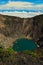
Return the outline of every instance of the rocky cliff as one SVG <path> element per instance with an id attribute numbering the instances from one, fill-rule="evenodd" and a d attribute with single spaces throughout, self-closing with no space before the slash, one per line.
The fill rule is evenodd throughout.
<path id="1" fill-rule="evenodd" d="M 5 45 L 3 46 L 7 47 L 11 46 L 14 41 L 15 40 L 22 37 L 25 38 L 32 39 L 36 42 L 41 38 L 43 37 L 43 15 L 36 16 L 32 18 L 21 18 L 12 16 L 2 15 L 0 13 L 0 44 Z M 43 42 L 43 41 L 42 40 L 42 42 Z"/>

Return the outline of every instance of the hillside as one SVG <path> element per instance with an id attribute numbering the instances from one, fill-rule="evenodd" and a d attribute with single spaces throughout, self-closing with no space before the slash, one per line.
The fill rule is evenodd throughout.
<path id="1" fill-rule="evenodd" d="M 21 18 L 12 16 L 2 15 L 0 13 L 0 45 L 1 43 L 4 47 L 8 47 L 11 46 L 14 41 L 19 38 L 25 38 L 32 39 L 36 42 L 38 42 L 39 39 L 43 37 L 43 15 L 36 16 L 32 18 Z M 39 45 L 40 45 L 40 44 L 39 43 Z"/>
<path id="2" fill-rule="evenodd" d="M 23 18 L 15 17 L 4 15 L 0 15 L 0 65 L 43 65 L 43 15 L 36 16 L 32 18 Z M 25 50 L 21 52 L 16 52 L 18 51 L 13 50 L 11 46 L 13 45 L 13 42 L 16 42 L 14 41 L 20 38 L 22 38 L 31 39 L 37 43 L 40 47 L 33 51 Z M 17 47 L 18 49 L 18 46 Z"/>

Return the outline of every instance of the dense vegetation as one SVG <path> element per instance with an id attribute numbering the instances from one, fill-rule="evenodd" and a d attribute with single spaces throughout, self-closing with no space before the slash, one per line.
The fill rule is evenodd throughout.
<path id="1" fill-rule="evenodd" d="M 35 50 L 34 52 L 26 50 L 26 51 L 21 52 L 17 52 L 12 49 L 13 48 L 8 48 L 6 49 L 1 46 L 0 47 L 0 65 L 37 65 L 35 64 L 39 65 L 43 65 L 43 56 L 40 52 L 39 55 Z M 42 50 L 42 52 L 43 52 L 43 51 Z"/>

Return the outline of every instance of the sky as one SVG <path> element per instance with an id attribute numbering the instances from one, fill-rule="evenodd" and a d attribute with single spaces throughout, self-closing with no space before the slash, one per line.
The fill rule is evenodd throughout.
<path id="1" fill-rule="evenodd" d="M 43 0 L 0 0 L 0 14 L 8 15 L 13 16 L 23 17 L 21 18 L 25 17 L 23 18 L 32 17 L 38 15 L 43 14 Z"/>

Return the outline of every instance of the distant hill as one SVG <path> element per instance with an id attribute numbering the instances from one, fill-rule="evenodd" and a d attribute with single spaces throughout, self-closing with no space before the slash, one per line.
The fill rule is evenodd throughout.
<path id="1" fill-rule="evenodd" d="M 11 46 L 14 41 L 15 40 L 22 37 L 24 38 L 33 39 L 36 43 L 38 41 L 40 37 L 43 37 L 43 15 L 39 15 L 31 18 L 21 18 L 13 16 L 1 15 L 0 13 L 0 44 L 5 45 L 3 46 L 7 47 Z"/>

